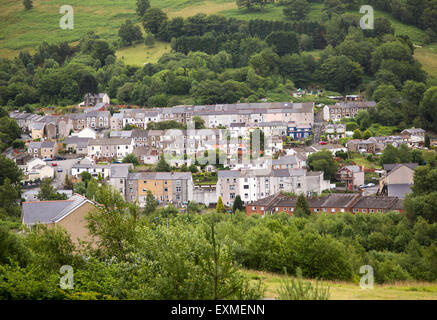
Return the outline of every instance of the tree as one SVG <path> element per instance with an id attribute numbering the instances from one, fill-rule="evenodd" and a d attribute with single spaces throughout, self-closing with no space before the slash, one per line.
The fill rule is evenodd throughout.
<path id="1" fill-rule="evenodd" d="M 155 44 L 155 38 L 153 34 L 152 33 L 148 33 L 145 38 L 145 41 L 144 42 L 147 47 L 153 47 Z"/>
<path id="2" fill-rule="evenodd" d="M 158 8 L 152 7 L 147 10 L 143 16 L 143 23 L 144 29 L 152 33 L 153 34 L 157 34 L 162 24 L 163 25 L 168 19 L 167 15 L 165 12 Z"/>
<path id="3" fill-rule="evenodd" d="M 207 128 L 205 126 L 205 121 L 199 116 L 194 116 L 192 119 L 193 123 L 194 121 L 195 129 L 198 130 Z"/>
<path id="4" fill-rule="evenodd" d="M 425 136 L 425 140 L 424 145 L 426 148 L 430 148 L 430 137 L 427 133 Z"/>
<path id="5" fill-rule="evenodd" d="M 305 0 L 290 0 L 285 3 L 285 7 L 283 10 L 283 12 L 285 16 L 293 21 L 304 20 L 311 10 L 310 4 Z"/>
<path id="6" fill-rule="evenodd" d="M 73 188 L 74 192 L 79 194 L 84 195 L 86 194 L 86 186 L 84 182 L 80 181 L 80 182 L 74 184 Z"/>
<path id="7" fill-rule="evenodd" d="M 137 233 L 136 229 L 139 223 L 140 209 L 136 204 L 125 202 L 119 191 L 111 188 L 103 186 L 96 191 L 95 201 L 100 204 L 85 217 L 87 221 L 87 225 L 90 233 L 94 238 L 93 242 L 104 256 L 108 258 L 116 258 L 120 261 L 125 261 L 129 253 L 133 250 L 133 246 L 136 242 L 137 238 Z"/>
<path id="8" fill-rule="evenodd" d="M 145 215 L 150 215 L 155 212 L 156 209 L 158 205 L 158 203 L 155 199 L 154 195 L 153 194 L 149 189 L 147 192 L 146 198 L 146 202 L 145 206 L 144 211 L 143 211 Z"/>
<path id="9" fill-rule="evenodd" d="M 23 4 L 25 8 L 25 10 L 29 10 L 33 8 L 33 0 L 23 0 Z"/>
<path id="10" fill-rule="evenodd" d="M 91 200 L 94 200 L 99 186 L 97 180 L 93 178 L 91 178 L 88 182 L 86 190 L 86 197 Z"/>
<path id="11" fill-rule="evenodd" d="M 192 173 L 197 173 L 198 171 L 198 169 L 196 165 L 195 164 L 191 164 L 188 169 L 190 169 L 188 170 Z"/>
<path id="12" fill-rule="evenodd" d="M 363 134 L 363 139 L 368 139 L 373 136 L 372 130 L 371 132 L 369 129 L 366 129 Z"/>
<path id="13" fill-rule="evenodd" d="M 225 207 L 222 200 L 221 196 L 220 195 L 217 202 L 216 209 L 217 213 L 225 213 Z"/>
<path id="14" fill-rule="evenodd" d="M 115 53 L 113 49 L 112 49 L 107 41 L 103 40 L 95 40 L 92 46 L 91 55 L 93 58 L 99 60 L 102 66 L 106 65 L 105 64 L 105 61 L 108 56 L 116 54 Z"/>
<path id="15" fill-rule="evenodd" d="M 37 196 L 40 201 L 57 200 L 66 200 L 67 198 L 66 194 L 61 194 L 57 192 L 51 184 L 52 180 L 48 178 L 44 178 L 41 185 L 40 190 Z"/>
<path id="16" fill-rule="evenodd" d="M 140 163 L 137 156 L 134 154 L 127 154 L 129 155 L 125 155 L 127 156 L 123 158 L 122 162 L 125 163 L 131 163 L 135 165 L 139 165 Z"/>
<path id="17" fill-rule="evenodd" d="M 73 190 L 74 186 L 72 182 L 69 177 L 68 172 L 65 176 L 64 183 L 64 189 L 69 190 Z"/>
<path id="18" fill-rule="evenodd" d="M 20 215 L 21 208 L 18 204 L 18 199 L 19 201 L 20 195 L 19 188 L 11 184 L 9 178 L 5 178 L 4 183 L 0 187 L 0 209 L 4 209 L 7 215 L 16 217 Z M 1 212 L 0 215 L 1 217 Z"/>
<path id="19" fill-rule="evenodd" d="M 189 201 L 188 205 L 187 206 L 187 212 L 188 214 L 195 213 L 200 213 L 202 210 L 200 205 L 195 201 Z"/>
<path id="20" fill-rule="evenodd" d="M 397 148 L 390 144 L 388 144 L 385 149 L 384 148 L 383 154 L 381 157 L 381 162 L 384 164 L 392 164 L 399 163 L 400 161 Z"/>
<path id="21" fill-rule="evenodd" d="M 434 86 L 427 89 L 420 104 L 419 108 L 420 116 L 424 123 L 424 129 L 434 130 L 437 126 L 437 86 Z"/>
<path id="22" fill-rule="evenodd" d="M 234 214 L 237 210 L 242 211 L 244 210 L 244 204 L 242 200 L 241 199 L 240 195 L 237 195 L 235 199 L 234 200 L 233 205 L 233 209 L 232 210 Z"/>
<path id="23" fill-rule="evenodd" d="M 311 211 L 310 210 L 309 205 L 303 193 L 301 193 L 298 197 L 296 202 L 296 206 L 294 215 L 298 217 L 307 217 L 311 215 Z"/>
<path id="24" fill-rule="evenodd" d="M 345 92 L 355 88 L 361 83 L 363 72 L 363 70 L 359 63 L 353 61 L 347 57 L 342 55 L 338 56 L 332 56 L 328 58 L 322 63 L 321 68 L 321 74 L 323 81 L 325 81 L 327 89 L 338 92 Z"/>
<path id="25" fill-rule="evenodd" d="M 90 93 L 94 94 L 98 92 L 98 84 L 96 78 L 91 74 L 84 74 L 81 78 L 78 84 L 79 86 L 79 94 L 82 96 L 86 94 L 86 93 Z"/>
<path id="26" fill-rule="evenodd" d="M 274 32 L 270 33 L 266 39 L 266 41 L 270 46 L 275 48 L 275 52 L 280 56 L 287 54 L 299 53 L 299 43 L 297 34 L 294 32 L 277 31 L 279 32 Z"/>
<path id="27" fill-rule="evenodd" d="M 150 1 L 148 0 L 137 0 L 136 5 L 136 14 L 137 12 L 138 16 L 143 17 L 145 13 L 150 7 Z"/>
<path id="28" fill-rule="evenodd" d="M 0 155 L 0 185 L 4 184 L 5 179 L 8 178 L 11 184 L 18 184 L 20 181 L 22 175 L 22 171 L 18 168 L 17 164 L 12 160 L 3 155 Z"/>
<path id="29" fill-rule="evenodd" d="M 80 176 L 82 180 L 85 184 L 85 188 L 87 185 L 88 181 L 92 179 L 92 177 L 90 173 L 86 171 L 85 171 L 81 173 L 80 172 Z"/>
<path id="30" fill-rule="evenodd" d="M 308 157 L 308 164 L 311 170 L 320 171 L 324 172 L 324 179 L 331 180 L 335 178 L 338 170 L 338 165 L 335 161 L 333 156 L 331 152 L 327 150 L 323 150 L 318 152 L 310 154 Z"/>
<path id="31" fill-rule="evenodd" d="M 143 38 L 142 33 L 140 27 L 133 24 L 131 20 L 126 20 L 124 24 L 122 24 L 119 30 L 118 34 L 121 40 L 123 46 L 129 46 L 138 41 L 141 41 Z"/>
<path id="32" fill-rule="evenodd" d="M 157 172 L 169 172 L 171 171 L 171 167 L 165 160 L 164 153 L 162 153 L 161 158 L 158 162 L 156 166 L 154 171 Z"/>
<path id="33" fill-rule="evenodd" d="M 362 139 L 362 134 L 361 132 L 358 128 L 354 130 L 353 135 L 353 139 Z"/>

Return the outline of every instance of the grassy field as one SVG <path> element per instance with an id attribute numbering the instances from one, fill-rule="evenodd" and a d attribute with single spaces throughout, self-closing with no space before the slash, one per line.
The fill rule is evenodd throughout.
<path id="1" fill-rule="evenodd" d="M 425 70 L 431 75 L 437 77 L 437 44 L 432 44 L 434 45 L 429 45 L 421 47 L 415 48 L 415 52 L 414 56 L 423 66 L 424 70 Z"/>
<path id="2" fill-rule="evenodd" d="M 62 0 L 34 0 L 34 9 L 25 12 L 21 1 L 13 0 L 0 0 L 0 57 L 15 57 L 21 49 L 32 51 L 35 47 L 43 41 L 54 43 L 64 41 L 75 42 L 88 31 L 96 31 L 102 38 L 116 41 L 119 27 L 128 18 L 139 24 L 139 20 L 135 12 L 136 0 L 94 0 L 90 3 L 83 0 L 71 0 L 67 3 L 74 8 L 74 30 L 62 30 L 59 26 L 59 21 L 62 16 L 59 12 L 60 7 L 66 3 Z M 287 20 L 282 13 L 282 7 L 271 5 L 265 7 L 264 12 L 258 11 L 249 11 L 245 9 L 238 9 L 234 0 L 151 0 L 152 6 L 163 8 L 171 18 L 178 16 L 188 17 L 198 13 L 215 14 L 247 20 L 258 18 L 276 20 Z M 147 62 L 154 62 L 164 53 L 171 49 L 160 42 L 153 48 L 145 50 L 144 46 L 139 45 L 134 48 L 127 48 L 117 51 L 117 56 L 123 57 L 128 64 L 142 65 Z M 396 29 L 396 33 L 403 34 L 408 34 L 415 43 L 421 44 L 424 37 L 424 32 L 416 27 L 406 25 L 394 19 L 388 14 L 375 10 L 375 17 L 384 16 L 388 18 Z M 417 58 L 432 75 L 437 73 L 435 49 L 431 47 L 419 48 L 416 53 Z M 323 4 L 313 4 L 308 18 L 319 21 Z M 359 12 L 352 12 L 358 16 Z"/>
<path id="3" fill-rule="evenodd" d="M 329 286 L 330 290 L 330 299 L 333 300 L 437 300 L 437 283 L 431 283 L 411 281 L 404 281 L 391 284 L 375 285 L 373 289 L 361 289 L 359 285 L 351 282 L 333 281 L 320 281 L 319 287 Z M 277 274 L 248 270 L 243 271 L 253 280 L 263 279 L 266 289 L 265 298 L 277 298 L 277 291 L 280 287 L 281 281 L 285 276 Z M 315 284 L 315 280 L 309 280 L 312 282 Z"/>
<path id="4" fill-rule="evenodd" d="M 143 44 L 139 44 L 134 47 L 132 47 L 121 49 L 116 52 L 116 56 L 124 61 L 126 64 L 131 65 L 143 66 L 146 63 L 153 63 L 157 61 L 162 55 L 170 51 L 170 43 L 160 42 L 157 41 L 153 47 L 147 47 Z"/>

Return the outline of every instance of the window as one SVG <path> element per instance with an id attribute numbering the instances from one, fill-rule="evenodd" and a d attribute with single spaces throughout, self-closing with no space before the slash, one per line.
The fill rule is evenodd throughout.
<path id="1" fill-rule="evenodd" d="M 176 192 L 181 192 L 181 187 L 176 187 Z"/>
<path id="2" fill-rule="evenodd" d="M 253 205 L 252 210 L 256 210 L 256 207 L 254 206 Z"/>
<path id="3" fill-rule="evenodd" d="M 337 212 L 336 211 L 336 209 L 332 208 L 331 211 L 333 213 Z"/>
<path id="4" fill-rule="evenodd" d="M 164 192 L 168 192 L 168 188 L 166 186 L 164 189 Z"/>
<path id="5" fill-rule="evenodd" d="M 362 209 L 362 213 L 367 213 L 367 210 L 366 209 Z"/>
<path id="6" fill-rule="evenodd" d="M 244 189 L 249 189 L 249 185 L 244 185 Z"/>
<path id="7" fill-rule="evenodd" d="M 370 213 L 374 213 L 374 209 L 370 209 L 369 211 Z"/>

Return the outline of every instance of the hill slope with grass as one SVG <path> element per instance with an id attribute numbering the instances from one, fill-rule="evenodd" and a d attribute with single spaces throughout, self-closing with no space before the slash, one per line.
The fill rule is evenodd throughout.
<path id="1" fill-rule="evenodd" d="M 70 0 L 69 4 L 74 8 L 74 30 L 62 30 L 59 26 L 59 21 L 62 16 L 59 12 L 60 7 L 66 3 L 61 0 L 34 0 L 34 9 L 25 12 L 21 1 L 11 0 L 0 0 L 0 57 L 12 57 L 17 55 L 20 50 L 28 50 L 32 52 L 35 47 L 43 41 L 54 43 L 65 41 L 74 42 L 79 40 L 86 32 L 95 31 L 104 39 L 113 41 L 117 40 L 118 28 L 127 19 L 140 23 L 135 11 L 136 5 L 136 0 L 95 0 L 91 2 L 80 0 Z M 262 11 L 249 11 L 245 9 L 238 9 L 235 0 L 151 0 L 152 6 L 159 7 L 166 11 L 170 18 L 178 16 L 188 17 L 198 13 L 215 14 L 247 20 L 253 19 L 286 20 L 281 6 L 269 5 Z M 158 44 L 153 48 L 145 48 L 141 46 L 121 50 L 117 55 L 125 58 L 127 63 L 141 65 L 146 62 L 155 61 L 164 53 L 170 50 L 170 45 Z M 397 20 L 387 13 L 375 10 L 375 18 L 383 16 L 389 19 L 395 28 L 397 34 L 407 34 L 415 44 L 422 45 L 425 35 L 424 31 L 416 27 L 408 25 Z M 431 74 L 437 75 L 435 63 L 437 55 L 433 46 L 426 46 L 419 50 L 416 57 Z M 312 4 L 308 18 L 312 20 L 320 20 L 323 4 Z M 349 12 L 360 16 L 359 12 Z M 141 52 L 143 48 L 146 52 L 143 56 Z"/>

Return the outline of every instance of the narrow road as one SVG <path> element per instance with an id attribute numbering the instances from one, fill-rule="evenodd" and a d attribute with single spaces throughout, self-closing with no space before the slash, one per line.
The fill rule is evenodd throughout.
<path id="1" fill-rule="evenodd" d="M 315 123 L 314 122 L 313 140 L 313 144 L 318 144 L 320 140 L 322 127 L 323 125 L 323 110 L 320 110 L 320 111 L 316 113 L 314 117 Z"/>

